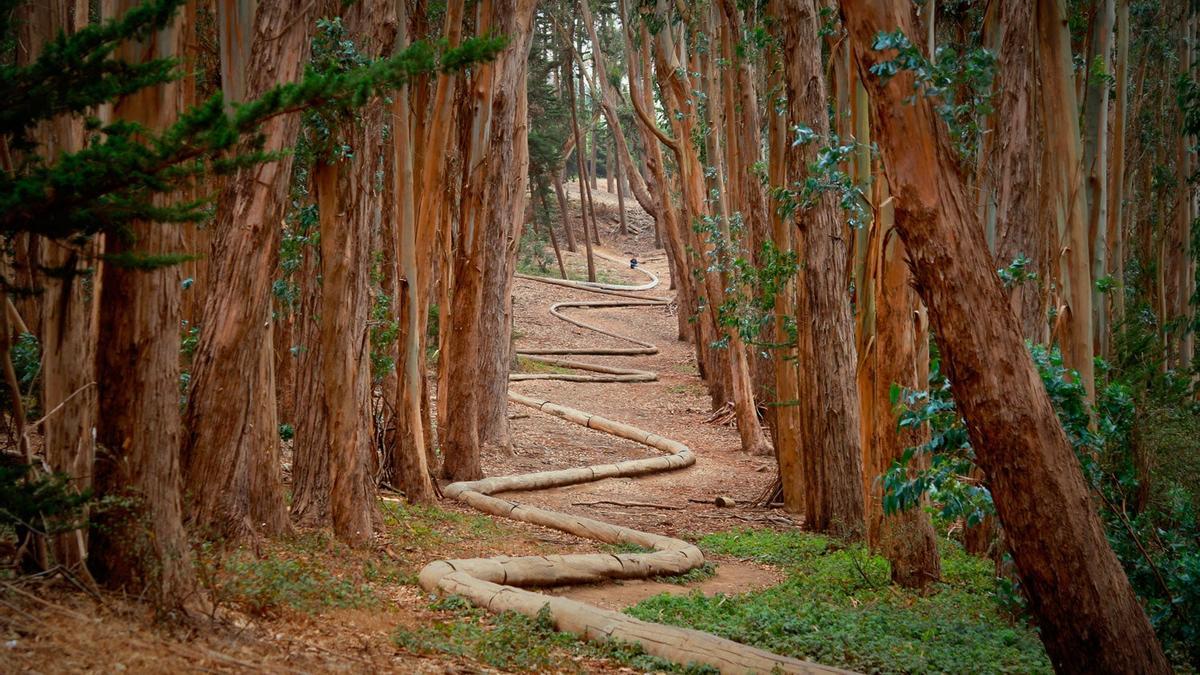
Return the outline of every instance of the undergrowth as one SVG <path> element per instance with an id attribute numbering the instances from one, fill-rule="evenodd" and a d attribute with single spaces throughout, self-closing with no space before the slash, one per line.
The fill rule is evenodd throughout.
<path id="1" fill-rule="evenodd" d="M 1010 619 L 1003 609 L 990 562 L 972 558 L 948 541 L 943 551 L 943 578 L 934 595 L 924 596 L 890 586 L 888 562 L 859 545 L 845 545 L 837 540 L 803 533 L 759 530 L 724 532 L 701 537 L 699 545 L 708 552 L 778 565 L 788 571 L 788 579 L 778 586 L 745 594 L 705 596 L 697 591 L 687 596 L 658 595 L 625 611 L 637 618 L 698 629 L 785 655 L 868 672 L 1050 672 L 1050 665 L 1034 629 Z"/>
<path id="2" fill-rule="evenodd" d="M 511 532 L 482 515 L 467 515 L 434 507 L 381 501 L 385 555 L 377 551 L 353 549 L 338 541 L 326 530 L 302 530 L 291 536 L 270 542 L 266 550 L 229 549 L 219 542 L 206 542 L 198 548 L 197 571 L 200 579 L 217 604 L 232 607 L 254 616 L 277 616 L 290 611 L 313 614 L 340 608 L 370 608 L 378 605 L 381 593 L 387 586 L 416 585 L 418 569 L 434 557 L 484 545 L 511 536 Z"/>
<path id="3" fill-rule="evenodd" d="M 308 613 L 316 613 L 327 609 L 371 607 L 380 602 L 371 587 L 345 575 L 338 575 L 330 571 L 317 551 L 309 548 L 310 538 L 299 537 L 283 549 L 259 557 L 248 551 L 240 550 L 224 555 L 210 546 L 202 546 L 197 564 L 200 579 L 217 605 L 228 605 L 255 616 L 275 616 L 286 610 Z"/>
<path id="4" fill-rule="evenodd" d="M 581 641 L 573 635 L 557 631 L 545 607 L 535 618 L 511 612 L 493 614 L 475 607 L 459 596 L 449 596 L 433 604 L 432 609 L 449 613 L 449 620 L 414 628 L 400 628 L 392 637 L 402 649 L 421 654 L 443 653 L 470 658 L 496 668 L 521 672 L 588 672 L 588 660 L 610 659 L 632 667 L 641 672 L 662 672 L 696 674 L 717 672 L 704 666 L 680 667 L 662 659 L 648 655 L 637 645 L 622 643 L 593 644 Z"/>

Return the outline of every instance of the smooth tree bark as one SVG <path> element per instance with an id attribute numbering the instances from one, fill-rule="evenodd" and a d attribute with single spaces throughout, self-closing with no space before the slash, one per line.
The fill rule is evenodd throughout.
<path id="1" fill-rule="evenodd" d="M 802 266 L 798 274 L 796 320 L 800 368 L 798 386 L 801 419 L 800 462 L 801 493 L 805 495 L 806 526 L 814 530 L 861 537 L 864 521 L 864 508 L 859 400 L 855 383 L 857 359 L 848 290 L 846 285 L 849 248 L 836 196 L 827 190 L 813 196 L 810 208 L 797 206 L 792 217 L 797 254 Z M 780 0 L 778 5 L 785 58 L 784 79 L 790 128 L 807 127 L 814 132 L 818 142 L 789 141 L 786 158 L 788 188 L 794 189 L 808 178 L 808 167 L 815 162 L 820 141 L 829 138 L 828 106 L 818 30 L 820 19 L 816 0 Z"/>
<path id="2" fill-rule="evenodd" d="M 180 461 L 181 421 L 179 402 L 179 336 L 181 274 L 172 266 L 143 269 L 106 262 L 101 270 L 96 374 L 99 406 L 96 429 L 97 453 L 94 477 L 96 495 L 123 503 L 126 508 L 107 512 L 93 530 L 90 559 L 96 579 L 135 594 L 144 594 L 159 605 L 181 607 L 194 588 L 195 578 L 182 518 Z M 124 98 L 112 108 L 113 117 L 161 130 L 177 119 L 178 83 L 150 87 Z M 182 245 L 179 229 L 148 221 L 135 221 L 124 236 L 107 237 L 106 255 L 160 255 L 178 253 Z M 120 56 L 134 62 L 180 54 L 183 37 L 177 23 L 138 42 L 126 42 L 119 50 Z M 116 0 L 111 7 L 116 17 L 133 8 L 134 2 Z"/>
<path id="3" fill-rule="evenodd" d="M 1092 280 L 1092 326 L 1095 349 L 1099 355 L 1108 354 L 1108 340 L 1110 335 L 1107 306 L 1109 297 L 1098 282 L 1108 275 L 1108 198 L 1109 152 L 1108 148 L 1109 128 L 1109 77 L 1111 73 L 1111 51 L 1114 22 L 1114 0 L 1098 0 L 1094 6 L 1085 73 L 1086 80 L 1083 111 L 1083 168 L 1086 173 L 1085 191 Z"/>
<path id="4" fill-rule="evenodd" d="M 187 412 L 187 431 L 183 451 L 185 480 L 189 497 L 189 519 L 205 532 L 235 538 L 259 534 L 275 535 L 287 530 L 289 522 L 281 477 L 271 297 L 279 245 L 279 233 L 290 190 L 292 153 L 284 153 L 279 160 L 246 168 L 230 179 L 219 201 L 201 335 L 192 368 L 192 383 Z M 235 103 L 258 97 L 275 84 L 297 80 L 307 56 L 308 37 L 300 1 L 260 2 L 253 0 L 224 0 L 218 4 L 218 34 L 223 66 L 222 81 L 226 100 Z M 299 128 L 299 117 L 291 115 L 270 120 L 263 130 L 266 151 L 279 152 L 294 145 Z"/>
<path id="5" fill-rule="evenodd" d="M 412 119 L 409 86 L 404 86 L 393 96 L 392 117 L 395 125 L 393 151 L 393 175 L 394 221 L 398 230 L 394 258 L 399 261 L 401 305 L 401 318 L 404 323 L 401 339 L 397 400 L 401 409 L 397 412 L 398 428 L 392 451 L 392 462 L 398 485 L 410 502 L 432 503 L 435 496 L 428 462 L 421 405 L 424 397 L 423 387 L 425 374 L 422 346 L 423 322 L 420 317 L 421 297 L 418 272 L 416 207 L 417 201 L 415 194 Z M 404 50 L 409 44 L 406 4 L 402 1 L 396 3 L 397 17 L 397 50 Z"/>
<path id="6" fill-rule="evenodd" d="M 1047 190 L 1046 200 L 1056 229 L 1057 243 L 1055 250 L 1060 252 L 1060 280 L 1063 297 L 1060 302 L 1057 336 L 1061 345 L 1065 364 L 1078 372 L 1089 401 L 1095 401 L 1094 349 L 1091 253 L 1086 213 L 1085 186 L 1078 107 L 1074 81 L 1070 37 L 1063 0 L 1036 0 L 1037 57 L 1040 70 L 1044 128 L 1047 145 L 1043 154 L 1045 164 L 1042 184 Z"/>
<path id="7" fill-rule="evenodd" d="M 1111 296 L 1112 304 L 1112 327 L 1119 327 L 1125 318 L 1125 288 L 1124 281 L 1125 231 L 1124 226 L 1128 105 L 1130 25 L 1130 0 L 1117 0 L 1115 26 L 1116 51 L 1114 67 L 1115 89 L 1111 157 L 1109 170 L 1108 205 L 1108 239 L 1110 268 L 1117 285 Z"/>
<path id="8" fill-rule="evenodd" d="M 895 202 L 897 231 L 907 250 L 918 292 L 926 304 L 955 400 L 965 420 L 978 463 L 985 473 L 1020 578 L 1026 589 L 1051 661 L 1059 672 L 1169 672 L 1170 668 L 1146 616 L 1105 536 L 1076 457 L 1025 347 L 1017 322 L 991 261 L 981 227 L 956 164 L 947 135 L 928 99 L 910 100 L 913 75 L 904 73 L 884 82 L 869 73 L 870 67 L 895 55 L 870 51 L 879 32 L 898 30 L 912 36 L 916 32 L 908 7 L 882 0 L 842 0 L 840 9 L 858 56 L 858 66 L 869 89 L 879 132 L 877 136 Z"/>

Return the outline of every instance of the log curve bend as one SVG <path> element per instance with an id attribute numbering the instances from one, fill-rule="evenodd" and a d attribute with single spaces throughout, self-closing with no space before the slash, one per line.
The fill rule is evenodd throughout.
<path id="1" fill-rule="evenodd" d="M 557 629 L 594 641 L 618 640 L 640 644 L 645 652 L 683 665 L 702 664 L 717 668 L 723 673 L 843 673 L 847 671 L 774 654 L 700 631 L 641 621 L 617 611 L 523 589 L 685 573 L 705 563 L 701 550 L 685 541 L 582 517 L 520 504 L 493 496 L 501 492 L 543 489 L 620 477 L 637 476 L 685 468 L 695 463 L 693 452 L 683 443 L 587 412 L 509 391 L 509 400 L 577 424 L 651 447 L 667 454 L 649 458 L 526 474 L 491 477 L 475 481 L 454 483 L 444 488 L 444 494 L 487 514 L 535 524 L 604 543 L 636 544 L 653 550 L 648 553 L 614 554 L 582 554 L 441 560 L 425 565 L 418 578 L 426 591 L 456 594 L 489 611 L 514 611 L 533 617 L 545 609 Z M 563 308 L 640 307 L 665 306 L 667 301 L 633 295 L 630 291 L 651 290 L 659 281 L 652 272 L 641 270 L 651 278 L 647 285 L 629 286 L 566 281 L 518 275 L 524 279 L 625 298 L 621 300 L 561 302 L 550 307 L 552 315 L 577 326 L 629 342 L 634 347 L 615 349 L 518 349 L 517 354 L 537 361 L 593 373 L 589 375 L 548 373 L 511 375 L 510 380 L 546 379 L 593 382 L 641 382 L 657 380 L 657 373 L 546 357 L 570 355 L 646 355 L 658 353 L 655 345 L 594 326 L 562 314 Z"/>

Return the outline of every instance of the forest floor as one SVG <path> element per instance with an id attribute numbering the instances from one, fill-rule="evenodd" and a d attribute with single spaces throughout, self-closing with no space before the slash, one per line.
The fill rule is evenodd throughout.
<path id="1" fill-rule="evenodd" d="M 859 549 L 795 531 L 801 523 L 781 511 L 751 505 L 775 480 L 773 459 L 742 454 L 735 429 L 711 420 L 711 402 L 698 375 L 690 346 L 678 340 L 678 318 L 670 307 L 566 310 L 598 326 L 659 345 L 658 355 L 632 357 L 579 357 L 585 361 L 655 370 L 657 382 L 591 384 L 541 380 L 516 382 L 513 390 L 597 413 L 687 443 L 698 462 L 688 469 L 634 479 L 624 478 L 514 495 L 520 501 L 698 542 L 710 564 L 678 578 L 559 588 L 550 591 L 604 607 L 626 609 L 643 618 L 697 627 L 802 658 L 876 671 L 968 670 L 1046 670 L 1045 659 L 1031 630 L 1002 618 L 992 598 L 989 564 L 964 558 L 947 544 L 946 589 L 931 599 L 897 591 L 887 584 L 886 562 Z M 190 617 L 157 617 L 137 598 L 82 593 L 64 578 L 0 580 L 0 672 L 388 672 L 421 673 L 541 672 L 634 673 L 671 668 L 624 647 L 589 647 L 534 620 L 512 615 L 494 616 L 453 599 L 435 600 L 416 585 L 416 572 L 434 559 L 620 550 L 550 530 L 483 516 L 450 500 L 430 508 L 412 507 L 386 495 L 381 502 L 386 524 L 368 550 L 350 550 L 319 529 L 232 550 L 209 543 L 196 547 L 204 602 Z M 647 448 L 513 405 L 510 410 L 513 453 L 484 456 L 487 475 L 513 474 L 647 457 Z M 646 296 L 669 297 L 667 260 L 653 245 L 653 221 L 629 198 L 629 236 L 617 236 L 616 199 L 600 187 L 595 193 L 602 244 L 597 248 L 602 281 L 640 283 L 646 279 L 619 262 L 635 257 L 664 282 Z M 518 279 L 514 289 L 515 345 L 624 346 L 623 342 L 560 322 L 547 312 L 551 302 L 602 296 Z M 572 278 L 587 278 L 577 209 L 568 215 L 579 239 L 579 253 L 563 252 Z M 544 271 L 524 260 L 522 271 L 558 276 L 552 254 Z M 730 497 L 734 507 L 716 507 L 716 496 Z M 546 368 L 525 362 L 519 368 Z"/>
<path id="2" fill-rule="evenodd" d="M 594 543 L 519 523 L 495 522 L 449 500 L 434 508 L 412 508 L 384 497 L 385 528 L 369 551 L 350 550 L 322 531 L 299 531 L 279 541 L 262 541 L 247 549 L 228 550 L 211 544 L 196 547 L 203 595 L 217 602 L 198 601 L 191 617 L 158 617 L 137 598 L 82 593 L 63 575 L 0 581 L 0 672 L 271 672 L 366 671 L 457 673 L 504 671 L 474 657 L 399 646 L 396 634 L 459 617 L 462 612 L 432 604 L 415 583 L 416 571 L 434 558 L 557 553 L 597 549 Z M 518 391 L 568 403 L 681 440 L 693 447 L 701 461 L 686 471 L 635 480 L 625 479 L 521 495 L 528 502 L 672 535 L 695 535 L 761 521 L 766 513 L 741 508 L 774 480 L 772 462 L 740 454 L 735 429 L 705 422 L 711 409 L 688 345 L 677 340 L 677 318 L 665 308 L 588 311 L 588 321 L 659 344 L 656 356 L 611 359 L 658 371 L 660 379 L 655 383 L 586 385 L 544 381 L 514 383 Z M 648 456 L 642 446 L 512 406 L 513 454 L 484 457 L 485 472 L 491 475 L 559 468 Z M 771 565 L 730 559 L 716 560 L 716 570 L 688 583 L 649 581 L 558 589 L 561 594 L 619 609 L 660 593 L 737 593 L 777 584 L 783 575 Z M 580 346 L 609 340 L 551 318 L 547 310 L 553 300 L 598 298 L 594 294 L 518 280 L 514 288 L 515 343 Z M 595 191 L 602 243 L 599 252 L 625 260 L 635 256 L 664 281 L 651 295 L 667 296 L 668 268 L 662 249 L 654 250 L 653 223 L 630 196 L 629 224 L 641 232 L 618 237 L 616 197 L 602 190 Z M 515 670 L 581 670 L 589 672 L 634 672 L 603 653 L 558 647 L 543 665 L 510 663 Z M 573 277 L 587 278 L 578 211 L 569 216 L 579 239 L 579 253 L 563 252 Z M 646 277 L 599 258 L 603 281 L 642 283 Z M 611 504 L 575 505 L 601 501 L 657 503 L 678 507 L 670 510 Z M 732 497 L 739 506 L 732 509 L 687 500 L 710 502 L 717 494 Z"/>

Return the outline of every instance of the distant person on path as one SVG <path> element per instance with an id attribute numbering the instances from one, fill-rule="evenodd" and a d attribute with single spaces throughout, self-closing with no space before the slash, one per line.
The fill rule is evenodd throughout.
<path id="1" fill-rule="evenodd" d="M 630 259 L 630 269 L 636 269 L 639 263 L 636 257 Z"/>

